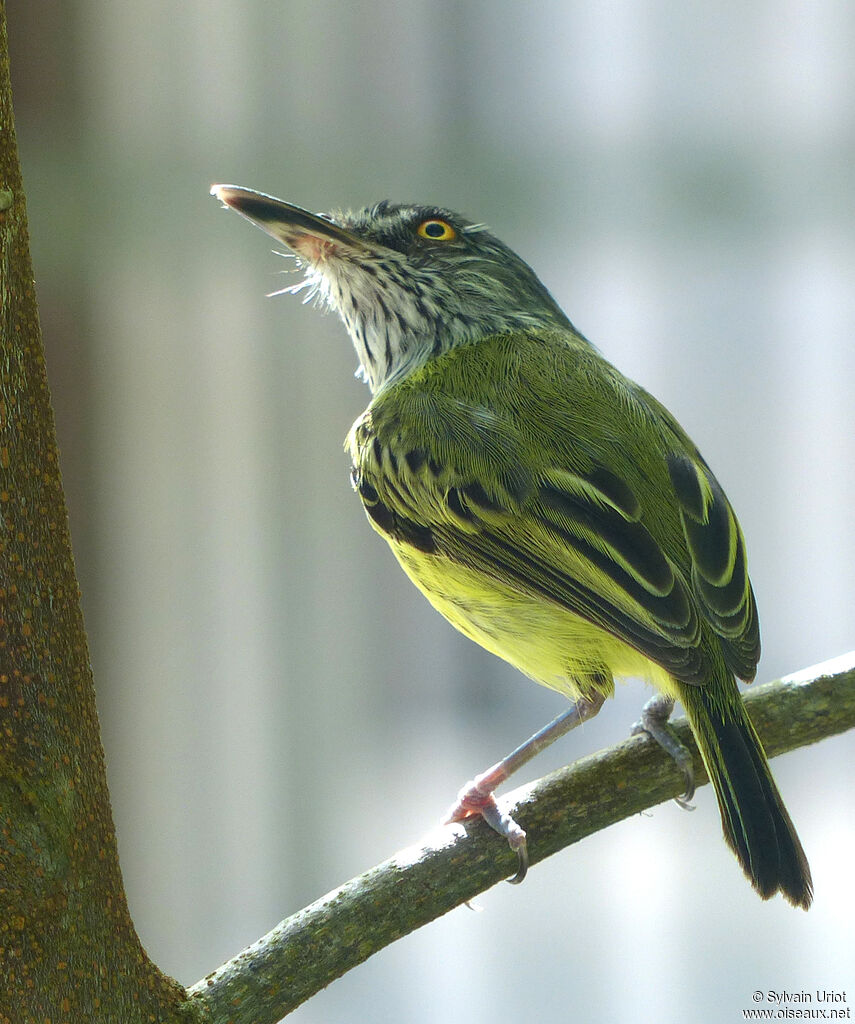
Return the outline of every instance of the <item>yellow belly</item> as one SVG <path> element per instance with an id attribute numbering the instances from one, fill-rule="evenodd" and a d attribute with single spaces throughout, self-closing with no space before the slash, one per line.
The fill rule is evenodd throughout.
<path id="1" fill-rule="evenodd" d="M 602 629 L 553 602 L 523 593 L 454 562 L 391 543 L 391 547 L 405 572 L 438 611 L 462 633 L 539 683 L 576 699 L 590 690 L 592 676 L 604 673 L 613 677 L 638 677 L 646 680 L 668 695 L 677 696 L 674 680 L 660 666 Z"/>

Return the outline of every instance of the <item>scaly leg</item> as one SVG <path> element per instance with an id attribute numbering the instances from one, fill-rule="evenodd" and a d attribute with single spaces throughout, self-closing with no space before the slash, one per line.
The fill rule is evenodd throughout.
<path id="1" fill-rule="evenodd" d="M 683 796 L 675 798 L 676 802 L 689 811 L 695 809 L 689 802 L 694 794 L 695 788 L 692 756 L 689 750 L 680 740 L 669 723 L 669 719 L 674 707 L 675 702 L 673 698 L 657 693 L 642 707 L 641 720 L 632 727 L 632 735 L 645 732 L 660 745 L 663 750 L 672 757 L 685 778 L 686 790 Z"/>
<path id="2" fill-rule="evenodd" d="M 498 833 L 506 838 L 518 857 L 518 871 L 508 881 L 516 885 L 523 880 L 529 867 L 525 832 L 510 815 L 500 810 L 494 796 L 494 790 L 516 771 L 553 742 L 583 722 L 595 716 L 604 703 L 605 695 L 595 692 L 589 697 L 580 698 L 567 710 L 501 760 L 466 784 L 458 795 L 457 801 L 444 818 L 444 823 L 459 821 L 478 814 Z"/>

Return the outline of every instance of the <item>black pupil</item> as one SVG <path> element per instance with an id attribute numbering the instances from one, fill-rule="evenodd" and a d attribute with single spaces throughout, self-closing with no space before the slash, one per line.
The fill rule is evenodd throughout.
<path id="1" fill-rule="evenodd" d="M 441 237 L 446 233 L 446 229 L 445 225 L 439 222 L 428 222 L 424 227 L 424 232 L 427 236 L 435 238 Z"/>

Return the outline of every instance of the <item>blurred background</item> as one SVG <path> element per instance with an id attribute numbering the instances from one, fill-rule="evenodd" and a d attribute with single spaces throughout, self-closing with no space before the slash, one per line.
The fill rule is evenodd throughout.
<path id="1" fill-rule="evenodd" d="M 412 842 L 434 825 L 461 786 L 565 706 L 456 634 L 406 580 L 351 493 L 342 439 L 369 399 L 341 325 L 291 297 L 264 298 L 289 281 L 268 239 L 208 196 L 211 182 L 246 184 L 318 211 L 388 198 L 441 203 L 486 223 L 535 267 L 580 330 L 675 412 L 713 466 L 743 521 L 762 619 L 765 681 L 855 647 L 855 433 L 852 414 L 855 373 L 855 7 L 846 0 L 737 3 L 285 1 L 108 3 L 32 0 L 8 6 L 17 116 L 48 362 L 125 878 L 133 915 L 147 950 L 164 970 L 189 984 L 314 898 Z M 754 990 L 855 989 L 853 738 L 848 736 L 776 759 L 775 771 L 812 863 L 817 900 L 809 915 L 755 897 L 722 841 L 712 791 L 701 790 L 692 816 L 669 803 L 600 834 L 536 867 L 520 889 L 504 885 L 389 948 L 305 1004 L 290 1018 L 301 1024 L 352 1022 L 738 1021 Z M 648 692 L 630 681 L 596 720 L 540 758 L 526 779 L 626 736 Z"/>

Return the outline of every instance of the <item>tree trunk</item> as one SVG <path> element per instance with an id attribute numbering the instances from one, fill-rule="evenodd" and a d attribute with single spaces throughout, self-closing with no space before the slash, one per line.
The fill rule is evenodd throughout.
<path id="1" fill-rule="evenodd" d="M 166 1022 L 178 1020 L 185 991 L 148 960 L 130 919 L 120 873 L 85 632 L 71 547 L 30 262 L 25 206 L 13 122 L 4 3 L 0 0 L 0 1023 L 76 1021 Z"/>

